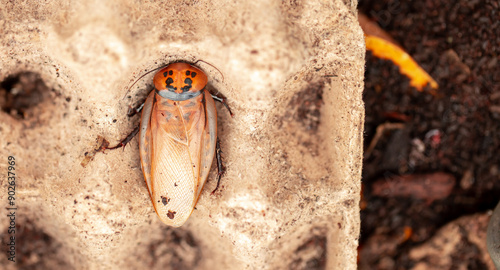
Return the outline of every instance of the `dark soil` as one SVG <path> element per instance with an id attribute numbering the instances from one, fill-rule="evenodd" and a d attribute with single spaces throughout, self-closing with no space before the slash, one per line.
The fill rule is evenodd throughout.
<path id="1" fill-rule="evenodd" d="M 493 209 L 500 199 L 500 22 L 499 0 L 455 1 L 436 0 L 418 1 L 379 0 L 373 1 L 360 0 L 359 10 L 375 21 L 397 41 L 439 84 L 439 89 L 434 93 L 428 88 L 421 92 L 409 86 L 409 81 L 392 62 L 378 59 L 367 52 L 364 99 L 366 104 L 365 149 L 374 137 L 377 127 L 385 123 L 403 123 L 404 128 L 387 130 L 378 142 L 372 153 L 365 159 L 363 173 L 363 190 L 360 258 L 360 268 L 370 265 L 370 269 L 408 269 L 415 264 L 408 257 L 409 250 L 429 239 L 442 226 L 462 216 Z M 375 195 L 373 191 L 382 183 L 401 175 L 433 175 L 437 173 L 451 174 L 456 180 L 449 193 L 437 198 L 425 198 L 426 194 L 412 195 L 388 193 Z M 385 244 L 393 240 L 394 245 L 383 250 L 363 249 L 377 239 Z M 433 182 L 421 182 L 428 190 L 433 191 Z M 390 257 L 392 261 L 388 263 L 382 257 Z"/>

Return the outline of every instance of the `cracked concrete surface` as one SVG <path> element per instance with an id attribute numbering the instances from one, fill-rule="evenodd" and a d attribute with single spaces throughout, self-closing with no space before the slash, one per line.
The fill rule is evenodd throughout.
<path id="1" fill-rule="evenodd" d="M 355 269 L 359 229 L 359 200 L 362 159 L 364 42 L 357 20 L 356 1 L 251 1 L 239 3 L 231 1 L 107 1 L 35 1 L 13 2 L 2 0 L 0 6 L 0 80 L 27 71 L 36 73 L 47 86 L 40 103 L 29 107 L 22 120 L 5 111 L 0 112 L 0 167 L 7 168 L 7 156 L 14 155 L 17 161 L 17 263 L 12 263 L 0 255 L 0 262 L 5 269 L 31 268 L 52 269 L 219 269 Z M 80 165 L 86 154 L 96 147 L 98 135 L 115 144 L 138 124 L 139 117 L 126 117 L 127 109 L 141 102 L 150 90 L 152 73 L 137 83 L 124 99 L 128 85 L 148 70 L 178 60 L 193 62 L 201 58 L 221 71 L 201 62 L 199 66 L 208 74 L 210 91 L 226 96 L 235 115 L 234 119 L 218 104 L 218 128 L 227 172 L 222 179 L 222 187 L 214 196 L 209 193 L 215 186 L 214 167 L 195 210 L 185 225 L 178 229 L 170 228 L 161 223 L 154 212 L 140 168 L 137 139 L 124 149 L 99 153 L 84 167 Z M 8 220 L 5 211 L 0 216 L 0 233 L 5 242 Z M 3 174 L 0 201 L 7 204 L 7 184 Z"/>

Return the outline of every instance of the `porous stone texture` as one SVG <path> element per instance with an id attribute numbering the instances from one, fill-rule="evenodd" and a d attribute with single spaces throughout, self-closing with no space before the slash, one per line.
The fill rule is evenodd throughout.
<path id="1" fill-rule="evenodd" d="M 362 99 L 365 46 L 362 32 L 357 23 L 356 1 L 267 1 L 2 1 L 0 7 L 0 80 L 27 71 L 36 73 L 47 86 L 38 103 L 29 107 L 22 118 L 0 111 L 0 165 L 2 169 L 0 201 L 7 206 L 7 184 L 6 179 L 7 155 L 16 156 L 17 262 L 12 264 L 2 255 L 0 261 L 2 268 L 85 269 L 355 269 L 359 230 L 359 203 L 364 110 Z M 197 62 L 209 77 L 209 89 L 226 97 L 235 115 L 233 119 L 218 103 L 218 128 L 227 172 L 222 179 L 222 187 L 213 195 L 216 171 L 214 166 L 194 212 L 185 225 L 175 230 L 161 223 L 154 212 L 140 168 L 137 138 L 123 150 L 99 152 L 85 167 L 80 164 L 96 146 L 99 135 L 116 144 L 138 124 L 139 117 L 126 117 L 128 107 L 138 105 L 151 89 L 152 72 L 127 91 L 132 82 L 147 71 L 174 61 L 194 62 L 200 59 L 210 63 Z M 0 216 L 0 233 L 5 242 L 9 223 L 6 210 Z"/>
<path id="2" fill-rule="evenodd" d="M 409 258 L 414 261 L 412 270 L 440 269 L 484 269 L 493 270 L 497 269 L 494 264 L 488 253 L 486 241 L 487 237 L 486 231 L 491 214 L 476 214 L 468 216 L 464 216 L 443 226 L 433 237 L 419 246 L 412 249 L 409 253 Z"/>

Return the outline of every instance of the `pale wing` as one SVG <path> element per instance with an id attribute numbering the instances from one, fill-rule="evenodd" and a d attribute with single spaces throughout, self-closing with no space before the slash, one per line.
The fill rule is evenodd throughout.
<path id="1" fill-rule="evenodd" d="M 198 188 L 198 194 L 200 194 L 202 190 L 208 176 L 214 158 L 215 152 L 216 143 L 217 135 L 217 115 L 214 101 L 210 94 L 211 93 L 206 92 L 205 97 L 205 105 L 206 119 L 205 128 L 203 132 L 200 165 L 200 172 L 199 174 L 200 184 Z"/>
<path id="2" fill-rule="evenodd" d="M 151 148 L 152 141 L 151 132 L 151 127 L 150 122 L 154 96 L 154 91 L 151 92 L 145 102 L 142 112 L 140 128 L 139 139 L 139 145 L 141 162 L 141 166 L 143 173 L 148 189 L 149 193 L 151 197 Z"/>
<path id="3" fill-rule="evenodd" d="M 151 119 L 151 128 L 153 144 L 151 173 L 152 179 L 152 200 L 159 217 L 167 224 L 173 226 L 180 226 L 187 220 L 195 206 L 198 197 L 199 181 L 200 151 L 202 143 L 203 131 L 205 127 L 205 114 L 203 103 L 194 101 L 193 106 L 185 107 L 183 103 L 179 102 L 174 107 L 167 110 L 154 110 Z"/>

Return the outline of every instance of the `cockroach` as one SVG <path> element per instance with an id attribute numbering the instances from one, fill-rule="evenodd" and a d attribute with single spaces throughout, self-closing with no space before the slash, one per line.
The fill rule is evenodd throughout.
<path id="1" fill-rule="evenodd" d="M 178 227 L 184 224 L 191 214 L 196 205 L 209 173 L 215 155 L 218 165 L 217 187 L 212 194 L 219 188 L 220 179 L 224 171 L 220 155 L 220 145 L 217 136 L 217 113 L 214 100 L 220 101 L 228 109 L 229 113 L 233 115 L 224 99 L 210 94 L 206 89 L 208 79 L 205 73 L 194 65 L 183 62 L 176 62 L 161 68 L 154 76 L 154 89 L 148 96 L 145 102 L 135 112 L 142 110 L 140 126 L 116 146 L 107 149 L 115 149 L 126 145 L 139 132 L 139 146 L 142 169 L 152 203 L 159 218 L 166 224 L 174 227 Z"/>

